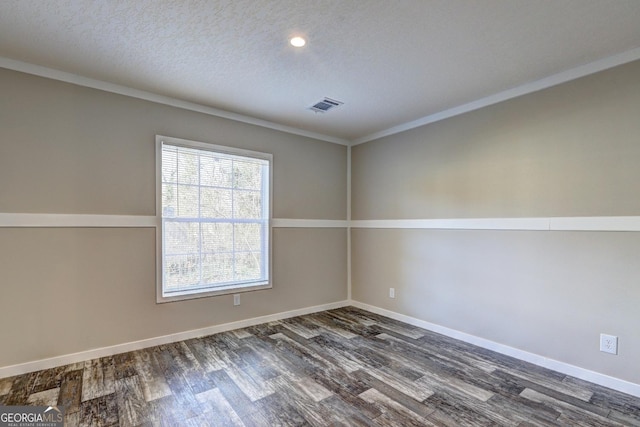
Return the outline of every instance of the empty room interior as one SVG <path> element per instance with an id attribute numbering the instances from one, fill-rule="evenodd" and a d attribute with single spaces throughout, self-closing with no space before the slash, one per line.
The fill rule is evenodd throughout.
<path id="1" fill-rule="evenodd" d="M 0 413 L 16 418 L 23 407 L 58 413 L 65 426 L 373 425 L 640 426 L 640 2 L 633 0 L 484 1 L 286 0 L 182 1 L 4 0 L 0 4 Z"/>

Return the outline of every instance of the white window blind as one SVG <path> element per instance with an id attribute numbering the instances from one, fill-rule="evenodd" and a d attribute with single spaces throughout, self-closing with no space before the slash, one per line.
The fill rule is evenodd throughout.
<path id="1" fill-rule="evenodd" d="M 269 254 L 270 218 L 269 211 L 270 155 L 180 140 L 176 143 L 165 137 L 159 143 L 161 154 L 161 217 L 162 298 L 206 295 L 269 285 Z"/>

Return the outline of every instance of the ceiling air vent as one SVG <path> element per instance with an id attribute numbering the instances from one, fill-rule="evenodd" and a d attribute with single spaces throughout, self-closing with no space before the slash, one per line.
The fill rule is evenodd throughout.
<path id="1" fill-rule="evenodd" d="M 328 98 L 325 97 L 320 101 L 308 108 L 315 112 L 325 113 L 330 110 L 343 104 L 343 102 Z"/>

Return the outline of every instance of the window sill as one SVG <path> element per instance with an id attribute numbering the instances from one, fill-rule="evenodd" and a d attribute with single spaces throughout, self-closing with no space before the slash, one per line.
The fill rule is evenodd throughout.
<path id="1" fill-rule="evenodd" d="M 156 303 L 165 303 L 211 297 L 241 293 L 259 290 L 272 289 L 272 284 L 268 282 L 265 283 L 252 283 L 241 285 L 231 285 L 214 289 L 215 290 L 199 290 L 175 292 L 163 293 L 158 293 Z"/>

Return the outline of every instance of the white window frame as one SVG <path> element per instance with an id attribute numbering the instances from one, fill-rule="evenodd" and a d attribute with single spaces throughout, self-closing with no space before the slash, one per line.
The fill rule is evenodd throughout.
<path id="1" fill-rule="evenodd" d="M 189 140 L 171 137 L 156 135 L 156 289 L 157 303 L 162 303 L 245 292 L 272 288 L 272 205 L 273 183 L 273 154 L 265 153 Z M 164 228 L 162 198 L 162 148 L 164 144 L 214 152 L 228 155 L 254 158 L 268 161 L 268 180 L 262 184 L 269 186 L 266 190 L 268 196 L 266 201 L 268 205 L 266 209 L 268 213 L 266 252 L 265 268 L 267 269 L 267 281 L 244 283 L 236 283 L 210 288 L 165 292 L 163 277 L 164 267 L 163 244 Z M 266 189 L 262 188 L 263 195 Z"/>

